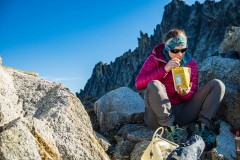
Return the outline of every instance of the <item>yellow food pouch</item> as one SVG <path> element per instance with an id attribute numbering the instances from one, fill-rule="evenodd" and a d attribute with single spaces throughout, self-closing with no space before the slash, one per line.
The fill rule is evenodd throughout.
<path id="1" fill-rule="evenodd" d="M 179 86 L 183 89 L 189 89 L 190 87 L 190 82 L 191 68 L 187 67 L 175 67 L 177 68 L 173 68 L 172 71 L 173 78 L 175 90 L 177 91 L 177 87 L 179 87 Z"/>

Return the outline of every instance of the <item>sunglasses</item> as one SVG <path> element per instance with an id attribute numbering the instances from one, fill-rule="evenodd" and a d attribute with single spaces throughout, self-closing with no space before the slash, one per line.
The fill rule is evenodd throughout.
<path id="1" fill-rule="evenodd" d="M 187 51 L 187 48 L 182 48 L 184 49 L 174 49 L 170 50 L 171 53 L 176 54 L 180 52 L 183 53 Z"/>

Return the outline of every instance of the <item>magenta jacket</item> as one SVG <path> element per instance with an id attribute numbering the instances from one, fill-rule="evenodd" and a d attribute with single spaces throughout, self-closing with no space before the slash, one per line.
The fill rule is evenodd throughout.
<path id="1" fill-rule="evenodd" d="M 167 63 L 167 61 L 163 53 L 164 45 L 165 44 L 159 44 L 153 49 L 152 53 L 147 59 L 145 62 L 136 78 L 135 84 L 137 89 L 139 90 L 144 89 L 147 87 L 148 83 L 152 81 L 153 80 L 158 80 L 166 87 L 166 91 L 168 96 L 171 103 L 172 104 L 179 104 L 190 100 L 197 91 L 198 89 L 198 71 L 197 62 L 193 59 L 190 60 L 186 65 L 186 67 L 190 67 L 191 69 L 191 77 L 190 81 L 192 82 L 192 86 L 191 90 L 188 94 L 184 96 L 180 96 L 175 90 L 171 71 L 167 72 L 166 72 L 164 68 Z"/>

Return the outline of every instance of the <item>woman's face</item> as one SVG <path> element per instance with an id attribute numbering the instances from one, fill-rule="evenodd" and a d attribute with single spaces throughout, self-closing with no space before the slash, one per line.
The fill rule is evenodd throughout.
<path id="1" fill-rule="evenodd" d="M 183 58 L 187 49 L 187 47 L 185 46 L 178 46 L 176 47 L 170 51 L 168 51 L 169 55 L 171 59 L 176 58 L 177 58 L 181 61 Z"/>

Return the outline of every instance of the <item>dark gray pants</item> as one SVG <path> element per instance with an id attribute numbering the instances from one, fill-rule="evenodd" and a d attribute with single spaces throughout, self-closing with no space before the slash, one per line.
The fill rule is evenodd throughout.
<path id="1" fill-rule="evenodd" d="M 199 121 L 205 123 L 208 127 L 213 117 L 214 118 L 223 98 L 225 91 L 225 86 L 219 79 L 214 79 L 209 82 L 204 86 L 196 93 L 195 93 L 193 97 L 190 101 L 176 105 L 171 105 L 171 104 L 167 95 L 165 86 L 159 81 L 155 80 L 149 83 L 145 92 L 144 98 L 145 102 L 145 107 L 144 120 L 147 125 L 154 130 L 160 126 L 165 126 L 170 125 L 174 120 L 179 126 L 183 126 L 187 124 L 191 123 L 195 121 Z"/>

